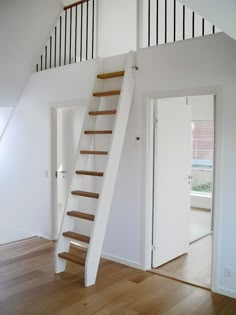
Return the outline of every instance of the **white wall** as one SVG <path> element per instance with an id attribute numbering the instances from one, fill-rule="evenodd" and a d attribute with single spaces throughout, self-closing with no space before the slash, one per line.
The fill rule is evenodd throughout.
<path id="1" fill-rule="evenodd" d="M 58 0 L 1 0 L 0 3 L 0 40 L 1 44 L 0 57 L 0 106 L 14 106 L 19 98 L 29 76 L 35 69 L 35 64 L 42 48 L 46 40 L 50 30 L 53 26 L 60 11 L 61 7 Z"/>
<path id="2" fill-rule="evenodd" d="M 105 57 L 126 53 L 130 50 L 136 50 L 137 44 L 137 0 L 118 0 L 98 0 L 99 8 L 98 41 L 99 45 L 98 50 L 98 57 Z"/>
<path id="3" fill-rule="evenodd" d="M 208 19 L 212 23 L 218 26 L 220 29 L 233 38 L 236 39 L 236 19 L 235 21 L 236 4 L 235 0 L 223 0 L 225 1 L 219 0 L 178 0 L 184 4 L 188 7 L 197 12 L 202 16 Z"/>
<path id="4" fill-rule="evenodd" d="M 1 136 L 4 130 L 9 119 L 13 109 L 12 107 L 0 107 L 0 138 L 1 140 Z"/>
<path id="5" fill-rule="evenodd" d="M 188 101 L 189 103 L 192 107 L 192 120 L 196 121 L 197 120 L 214 120 L 214 96 L 210 95 L 199 95 L 201 96 L 196 96 L 188 97 Z"/>
<path id="6" fill-rule="evenodd" d="M 35 235 L 43 235 L 47 237 L 52 237 L 52 232 L 51 187 L 51 113 L 50 108 L 55 107 L 69 107 L 86 104 L 91 94 L 96 71 L 96 66 L 95 62 L 88 62 L 33 74 L 17 106 L 10 124 L 1 142 L 0 149 L 0 198 L 1 202 L 0 207 L 1 216 L 0 225 L 0 244 Z"/>

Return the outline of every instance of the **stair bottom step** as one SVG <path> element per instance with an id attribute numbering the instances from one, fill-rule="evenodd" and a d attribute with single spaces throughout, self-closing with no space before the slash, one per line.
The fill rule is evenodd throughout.
<path id="1" fill-rule="evenodd" d="M 86 258 L 79 257 L 73 254 L 65 252 L 61 253 L 58 254 L 59 257 L 69 261 L 80 265 L 85 266 Z"/>

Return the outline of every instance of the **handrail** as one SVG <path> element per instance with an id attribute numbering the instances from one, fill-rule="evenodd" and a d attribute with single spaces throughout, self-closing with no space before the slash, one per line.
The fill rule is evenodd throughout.
<path id="1" fill-rule="evenodd" d="M 78 1 L 74 3 L 64 7 L 64 10 L 67 10 L 79 5 L 80 5 L 86 2 L 91 1 L 89 0 L 81 0 L 79 1 Z"/>

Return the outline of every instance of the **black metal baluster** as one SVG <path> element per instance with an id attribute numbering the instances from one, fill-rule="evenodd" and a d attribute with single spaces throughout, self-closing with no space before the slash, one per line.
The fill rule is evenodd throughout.
<path id="1" fill-rule="evenodd" d="M 71 64 L 72 58 L 72 8 L 70 8 L 70 35 L 69 50 L 69 64 Z"/>
<path id="2" fill-rule="evenodd" d="M 86 61 L 88 58 L 88 27 L 89 11 L 89 1 L 87 1 L 87 5 L 86 18 Z"/>
<path id="3" fill-rule="evenodd" d="M 202 36 L 206 35 L 205 34 L 205 20 L 203 17 L 202 22 Z"/>
<path id="4" fill-rule="evenodd" d="M 43 69 L 43 55 L 41 55 L 41 72 Z"/>
<path id="5" fill-rule="evenodd" d="M 45 70 L 47 70 L 47 46 L 45 46 Z"/>
<path id="6" fill-rule="evenodd" d="M 196 13 L 192 12 L 192 38 L 196 37 L 195 36 L 195 14 Z"/>
<path id="7" fill-rule="evenodd" d="M 67 42 L 66 44 L 67 40 L 67 9 L 65 12 L 65 36 L 64 51 L 64 65 L 66 65 L 66 54 L 67 44 L 66 46 Z"/>
<path id="8" fill-rule="evenodd" d="M 77 36 L 78 20 L 77 14 L 78 8 L 78 7 L 76 4 L 75 13 L 75 64 L 77 61 Z"/>
<path id="9" fill-rule="evenodd" d="M 183 5 L 183 40 L 185 40 L 185 5 Z"/>
<path id="10" fill-rule="evenodd" d="M 173 27 L 174 25 L 173 34 L 173 40 L 175 43 L 176 39 L 176 0 L 174 0 L 174 13 L 173 11 L 174 18 L 174 22 Z"/>
<path id="11" fill-rule="evenodd" d="M 95 2 L 96 1 L 92 0 L 92 60 L 94 57 L 94 24 L 95 16 L 94 12 L 95 6 Z"/>
<path id="12" fill-rule="evenodd" d="M 158 45 L 159 39 L 159 0 L 157 0 L 156 3 L 156 45 Z"/>
<path id="13" fill-rule="evenodd" d="M 50 36 L 50 70 L 52 67 L 52 36 Z"/>
<path id="14" fill-rule="evenodd" d="M 54 67 L 56 67 L 56 60 L 57 48 L 57 44 L 56 46 L 57 42 L 57 28 L 55 25 L 55 36 L 54 51 Z"/>
<path id="15" fill-rule="evenodd" d="M 165 43 L 167 43 L 167 30 L 168 32 L 167 27 L 167 0 L 165 0 Z"/>
<path id="16" fill-rule="evenodd" d="M 215 34 L 215 25 L 213 25 L 212 28 L 212 33 Z"/>
<path id="17" fill-rule="evenodd" d="M 61 50 L 62 46 L 61 48 L 62 40 L 62 16 L 60 16 L 60 22 L 59 37 L 59 66 L 61 66 Z"/>
<path id="18" fill-rule="evenodd" d="M 150 0 L 148 0 L 148 47 L 150 47 Z"/>
<path id="19" fill-rule="evenodd" d="M 36 72 L 40 71 L 39 70 L 39 66 L 40 65 L 36 64 Z"/>
<path id="20" fill-rule="evenodd" d="M 80 38 L 80 61 L 82 61 L 83 45 L 83 2 L 81 5 L 81 23 Z"/>

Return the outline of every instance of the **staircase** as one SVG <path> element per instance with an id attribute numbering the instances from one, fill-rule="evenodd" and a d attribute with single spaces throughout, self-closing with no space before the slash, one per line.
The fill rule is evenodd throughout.
<path id="1" fill-rule="evenodd" d="M 94 92 L 88 110 L 88 114 L 85 118 L 79 143 L 75 169 L 71 185 L 71 189 L 68 195 L 62 224 L 56 251 L 56 274 L 65 271 L 67 260 L 85 267 L 85 286 L 89 286 L 95 284 L 104 239 L 116 181 L 119 165 L 131 104 L 134 86 L 135 68 L 135 52 L 130 52 L 127 56 L 126 66 L 125 71 L 98 74 L 96 83 L 101 86 L 100 82 L 111 81 L 115 78 L 122 78 L 122 84 L 120 89 L 112 89 L 108 91 L 102 91 Z M 99 149 L 95 149 L 97 137 L 111 137 L 109 144 L 109 150 Z M 75 242 L 79 247 L 86 250 L 86 257 L 69 253 L 71 241 Z M 105 129 L 96 129 L 99 124 L 99 119 L 104 119 L 100 121 L 107 121 L 109 126 L 113 124 L 113 128 Z M 111 100 L 112 108 L 104 108 L 104 98 Z M 119 105 L 114 108 L 116 99 Z M 99 192 L 94 192 L 95 189 L 99 189 Z M 96 180 L 100 180 L 99 185 Z"/>

